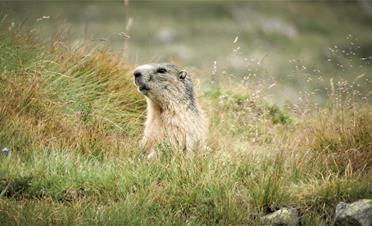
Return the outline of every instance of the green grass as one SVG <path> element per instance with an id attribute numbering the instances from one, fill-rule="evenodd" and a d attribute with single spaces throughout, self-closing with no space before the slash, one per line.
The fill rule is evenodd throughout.
<path id="1" fill-rule="evenodd" d="M 303 225 L 326 225 L 332 221 L 335 205 L 340 201 L 349 201 L 372 197 L 372 179 L 371 106 L 354 100 L 349 92 L 345 93 L 336 85 L 334 95 L 341 98 L 330 97 L 329 105 L 320 109 L 307 105 L 284 109 L 269 103 L 255 94 L 255 90 L 233 88 L 228 85 L 202 89 L 202 102 L 210 117 L 209 151 L 187 154 L 159 145 L 160 157 L 147 161 L 146 154 L 138 148 L 145 111 L 144 99 L 136 90 L 131 81 L 132 66 L 106 50 L 94 48 L 88 44 L 78 45 L 56 39 L 51 45 L 44 46 L 38 45 L 27 31 L 21 31 L 1 32 L 0 40 L 0 147 L 10 147 L 11 155 L 0 155 L 0 225 L 214 225 L 258 225 L 260 216 L 280 207 L 287 206 L 299 208 Z"/>

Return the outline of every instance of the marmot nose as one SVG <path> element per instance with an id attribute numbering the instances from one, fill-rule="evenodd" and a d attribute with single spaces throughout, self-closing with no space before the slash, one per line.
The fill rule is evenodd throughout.
<path id="1" fill-rule="evenodd" d="M 135 71 L 134 73 L 134 77 L 137 78 L 143 75 L 141 73 L 140 71 Z"/>

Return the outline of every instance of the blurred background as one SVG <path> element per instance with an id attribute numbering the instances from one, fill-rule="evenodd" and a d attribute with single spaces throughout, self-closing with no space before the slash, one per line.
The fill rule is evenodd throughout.
<path id="1" fill-rule="evenodd" d="M 1 15 L 15 20 L 11 26 L 20 26 L 33 29 L 40 39 L 47 44 L 56 38 L 62 38 L 78 44 L 89 42 L 98 47 L 103 46 L 132 64 L 142 64 L 152 62 L 173 62 L 191 68 L 205 87 L 223 85 L 232 81 L 245 87 L 254 86 L 257 93 L 262 92 L 266 97 L 279 105 L 302 102 L 307 96 L 322 105 L 334 86 L 343 86 L 355 89 L 355 98 L 368 101 L 371 95 L 372 79 L 372 1 L 355 1 L 136 1 L 126 0 L 124 1 L 4 1 L 0 3 Z"/>

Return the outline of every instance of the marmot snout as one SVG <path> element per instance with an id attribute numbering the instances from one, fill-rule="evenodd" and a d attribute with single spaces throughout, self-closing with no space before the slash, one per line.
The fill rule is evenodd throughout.
<path id="1" fill-rule="evenodd" d="M 147 149 L 153 150 L 156 143 L 163 141 L 168 141 L 173 147 L 191 150 L 198 149 L 203 145 L 207 131 L 207 121 L 203 112 L 194 96 L 193 84 L 191 78 L 187 72 L 172 64 L 163 63 L 161 64 L 148 64 L 137 67 L 134 72 L 134 82 L 140 92 L 145 95 L 147 102 L 147 119 L 145 125 L 145 129 L 144 136 L 142 140 L 142 145 Z"/>

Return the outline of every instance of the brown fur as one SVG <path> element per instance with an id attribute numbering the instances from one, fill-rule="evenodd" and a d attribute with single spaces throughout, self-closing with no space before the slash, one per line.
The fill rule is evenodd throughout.
<path id="1" fill-rule="evenodd" d="M 143 138 L 141 142 L 142 146 L 153 153 L 157 143 L 166 141 L 174 148 L 190 151 L 203 148 L 207 131 L 207 121 L 204 112 L 199 106 L 197 101 L 194 96 L 192 80 L 186 71 L 182 70 L 171 64 L 148 64 L 137 67 L 134 72 L 135 77 L 134 81 L 140 92 L 144 94 L 147 102 L 147 118 L 145 124 L 145 129 Z"/>

